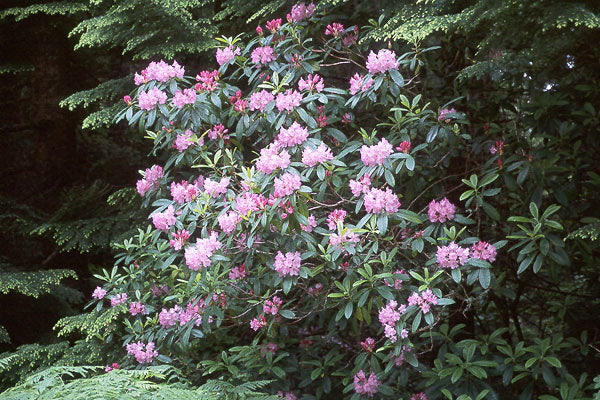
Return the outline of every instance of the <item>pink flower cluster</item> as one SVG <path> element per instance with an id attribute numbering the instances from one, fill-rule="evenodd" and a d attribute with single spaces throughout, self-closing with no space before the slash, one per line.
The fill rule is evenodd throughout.
<path id="1" fill-rule="evenodd" d="M 368 380 L 363 370 L 360 370 L 354 377 L 353 384 L 354 382 L 354 389 L 356 393 L 366 395 L 369 397 L 373 397 L 373 395 L 377 393 L 380 382 L 377 378 L 375 374 L 371 372 Z"/>
<path id="2" fill-rule="evenodd" d="M 429 220 L 432 222 L 440 222 L 442 223 L 448 220 L 453 220 L 455 216 L 455 206 L 445 197 L 438 202 L 432 200 L 429 205 L 428 212 Z"/>
<path id="3" fill-rule="evenodd" d="M 112 308 L 120 304 L 122 304 L 126 303 L 127 299 L 127 294 L 125 293 L 120 293 L 110 298 Z"/>
<path id="4" fill-rule="evenodd" d="M 299 252 L 288 252 L 284 254 L 278 251 L 276 257 L 275 256 L 274 268 L 278 273 L 280 277 L 289 276 L 297 276 L 299 272 L 301 264 L 301 256 Z"/>
<path id="5" fill-rule="evenodd" d="M 99 300 L 104 298 L 107 293 L 108 292 L 99 286 L 97 286 L 94 291 L 91 297 Z"/>
<path id="6" fill-rule="evenodd" d="M 302 126 L 297 122 L 293 122 L 291 126 L 287 129 L 282 126 L 280 130 L 279 134 L 276 139 L 276 143 L 281 146 L 285 147 L 289 147 L 301 144 L 308 138 L 308 129 Z"/>
<path id="7" fill-rule="evenodd" d="M 295 90 L 289 89 L 284 93 L 278 93 L 276 100 L 276 105 L 277 109 L 281 112 L 285 110 L 289 113 L 289 112 L 293 111 L 295 107 L 300 106 L 302 98 L 302 94 Z"/>
<path id="8" fill-rule="evenodd" d="M 350 244 L 351 248 L 360 241 L 359 236 L 355 233 L 354 233 L 347 230 L 340 235 L 336 233 L 330 235 L 329 240 L 329 244 L 337 248 L 342 248 L 346 245 Z"/>
<path id="9" fill-rule="evenodd" d="M 364 76 L 357 73 L 350 78 L 350 91 L 351 95 L 354 95 L 360 91 L 363 92 L 367 91 L 371 87 L 373 83 L 373 79 L 364 80 Z"/>
<path id="10" fill-rule="evenodd" d="M 252 62 L 258 65 L 264 65 L 276 59 L 276 55 L 274 53 L 273 49 L 269 46 L 265 46 L 263 47 L 258 47 L 253 50 L 251 54 L 251 58 Z"/>
<path id="11" fill-rule="evenodd" d="M 301 223 L 301 229 L 306 232 L 310 233 L 317 225 L 317 222 L 315 216 L 311 214 L 307 219 L 308 219 L 308 225 L 302 225 Z"/>
<path id="12" fill-rule="evenodd" d="M 234 59 L 236 55 L 240 55 L 241 54 L 241 50 L 236 47 L 231 46 L 224 48 L 220 48 L 216 50 L 216 60 L 217 62 L 220 66 L 229 62 Z"/>
<path id="13" fill-rule="evenodd" d="M 178 134 L 172 146 L 180 152 L 184 151 L 194 144 L 194 141 L 191 139 L 194 134 L 191 130 L 187 129 L 183 134 Z M 199 142 L 201 146 L 203 143 L 202 138 Z"/>
<path id="14" fill-rule="evenodd" d="M 250 213 L 257 211 L 264 207 L 266 200 L 263 195 L 261 195 L 251 192 L 246 191 L 236 198 L 236 211 L 240 214 L 246 216 Z"/>
<path id="15" fill-rule="evenodd" d="M 267 314 L 276 315 L 278 312 L 282 304 L 282 300 L 278 297 L 274 296 L 272 300 L 266 300 L 264 304 L 263 305 L 263 311 Z"/>
<path id="16" fill-rule="evenodd" d="M 260 352 L 261 358 L 265 357 L 267 353 L 275 354 L 275 353 L 278 349 L 278 345 L 275 343 L 270 342 L 266 344 L 262 344 L 260 348 Z"/>
<path id="17" fill-rule="evenodd" d="M 184 180 L 179 183 L 172 182 L 170 188 L 170 193 L 173 199 L 177 204 L 181 204 L 195 200 L 202 188 L 202 180 L 198 179 L 193 185 Z"/>
<path id="18" fill-rule="evenodd" d="M 310 167 L 314 167 L 315 165 L 320 164 L 324 162 L 332 160 L 334 157 L 329 147 L 325 143 L 321 143 L 315 151 L 311 148 L 307 147 L 303 150 L 302 157 L 302 163 L 303 163 Z"/>
<path id="19" fill-rule="evenodd" d="M 504 142 L 501 140 L 497 140 L 495 143 L 495 145 L 492 145 L 489 150 L 492 155 L 497 153 L 497 154 L 501 156 L 503 154 L 504 150 Z"/>
<path id="20" fill-rule="evenodd" d="M 310 3 L 307 7 L 304 3 L 300 3 L 293 6 L 290 13 L 287 17 L 288 20 L 297 23 L 305 19 L 309 18 L 313 15 L 315 8 L 314 3 Z"/>
<path id="21" fill-rule="evenodd" d="M 190 235 L 188 231 L 184 229 L 185 230 L 180 230 L 176 232 L 171 232 L 171 237 L 172 235 L 173 239 L 169 240 L 170 246 L 175 250 L 181 250 L 187 239 L 189 239 Z"/>
<path id="22" fill-rule="evenodd" d="M 141 304 L 138 302 L 131 302 L 129 306 L 129 310 L 131 315 L 134 316 L 138 314 L 145 314 L 145 305 Z"/>
<path id="23" fill-rule="evenodd" d="M 372 352 L 374 348 L 375 342 L 374 338 L 368 337 L 362 342 L 360 342 L 361 347 L 366 351 L 368 352 Z"/>
<path id="24" fill-rule="evenodd" d="M 220 137 L 225 139 L 229 137 L 224 134 L 228 133 L 228 131 L 223 124 L 216 124 L 208 131 L 207 135 L 209 139 L 214 140 Z"/>
<path id="25" fill-rule="evenodd" d="M 388 286 L 392 287 L 393 286 L 396 290 L 400 290 L 402 287 L 402 279 L 394 279 L 393 282 L 394 282 L 393 285 L 384 280 L 384 283 Z M 395 269 L 394 274 L 405 274 L 405 272 L 402 268 L 401 270 L 396 270 Z"/>
<path id="26" fill-rule="evenodd" d="M 173 98 L 173 105 L 180 109 L 184 107 L 187 104 L 194 104 L 196 100 L 196 91 L 188 88 L 183 90 L 183 92 L 177 90 Z"/>
<path id="27" fill-rule="evenodd" d="M 375 145 L 371 146 L 363 145 L 360 150 L 362 163 L 366 166 L 382 165 L 387 157 L 393 153 L 393 146 L 384 138 Z"/>
<path id="28" fill-rule="evenodd" d="M 437 305 L 438 303 L 437 298 L 430 289 L 426 289 L 426 290 L 420 293 L 414 292 L 409 296 L 408 301 L 408 305 L 412 306 L 416 305 L 420 307 L 423 313 L 428 313 L 430 310 L 430 305 Z"/>
<path id="29" fill-rule="evenodd" d="M 251 111 L 258 110 L 262 112 L 269 103 L 275 99 L 274 95 L 269 91 L 263 89 L 263 90 L 255 92 L 250 96 L 250 100 L 249 107 Z"/>
<path id="30" fill-rule="evenodd" d="M 213 197 L 217 197 L 222 194 L 226 193 L 230 180 L 228 177 L 223 177 L 218 182 L 211 179 L 206 179 L 204 182 L 204 191 L 208 194 Z"/>
<path id="31" fill-rule="evenodd" d="M 167 99 L 167 94 L 156 87 L 154 87 L 147 92 L 143 91 L 143 90 L 139 92 L 138 98 L 139 106 L 142 110 L 152 110 L 156 104 L 165 104 Z"/>
<path id="32" fill-rule="evenodd" d="M 218 86 L 219 74 L 218 70 L 209 71 L 201 71 L 199 75 L 196 76 L 196 80 L 198 83 L 194 86 L 195 90 L 199 92 L 204 91 L 210 92 L 216 90 Z"/>
<path id="33" fill-rule="evenodd" d="M 274 183 L 274 189 L 273 196 L 278 198 L 290 195 L 301 187 L 301 178 L 299 175 L 288 173 L 284 173 L 281 177 L 275 178 Z"/>
<path id="34" fill-rule="evenodd" d="M 350 180 L 349 183 L 350 189 L 354 196 L 359 197 L 360 195 L 369 191 L 371 183 L 369 174 L 366 174 L 357 180 Z"/>
<path id="35" fill-rule="evenodd" d="M 120 365 L 117 363 L 112 363 L 112 365 L 106 365 L 105 370 L 105 372 L 109 372 L 116 369 L 120 369 Z"/>
<path id="36" fill-rule="evenodd" d="M 127 344 L 126 348 L 128 355 L 133 355 L 136 359 L 138 363 L 143 364 L 147 364 L 152 362 L 154 358 L 158 356 L 158 352 L 154 350 L 155 346 L 154 342 L 149 342 L 147 345 L 139 341 L 136 343 L 131 343 Z"/>
<path id="37" fill-rule="evenodd" d="M 265 174 L 270 174 L 278 168 L 284 169 L 288 167 L 290 163 L 290 156 L 288 152 L 284 150 L 279 151 L 281 147 L 272 143 L 271 145 L 261 150 L 260 155 L 256 162 L 256 166 L 258 170 Z"/>
<path id="38" fill-rule="evenodd" d="M 198 239 L 195 245 L 186 248 L 185 253 L 185 257 L 186 263 L 191 270 L 198 270 L 204 267 L 207 267 L 211 265 L 211 257 L 216 250 L 220 249 L 222 245 L 218 240 L 217 232 L 212 232 L 207 239 Z"/>
<path id="39" fill-rule="evenodd" d="M 336 38 L 340 36 L 344 31 L 344 28 L 342 24 L 337 22 L 332 24 L 328 24 L 325 31 L 325 35 L 328 36 L 332 36 Z"/>
<path id="40" fill-rule="evenodd" d="M 159 62 L 151 62 L 146 69 L 142 70 L 140 74 L 135 73 L 134 79 L 134 83 L 138 86 L 152 80 L 156 80 L 162 82 L 166 82 L 172 78 L 177 78 L 182 79 L 186 70 L 176 62 L 175 60 L 171 66 L 162 60 Z"/>
<path id="41" fill-rule="evenodd" d="M 266 28 L 273 34 L 280 28 L 282 24 L 282 20 L 280 18 L 278 19 L 274 19 L 266 22 Z"/>
<path id="42" fill-rule="evenodd" d="M 390 188 L 388 188 L 384 191 L 380 189 L 372 188 L 364 195 L 364 205 L 367 212 L 377 214 L 385 210 L 388 214 L 397 212 L 401 204 L 400 203 L 397 195 L 392 192 Z"/>
<path id="43" fill-rule="evenodd" d="M 429 400 L 427 395 L 425 393 L 421 392 L 417 393 L 416 393 L 411 396 L 410 400 Z"/>
<path id="44" fill-rule="evenodd" d="M 157 165 L 153 165 L 150 169 L 146 169 L 144 173 L 144 179 L 138 180 L 136 185 L 138 193 L 142 196 L 144 196 L 146 192 L 152 188 L 152 187 L 159 186 L 160 183 L 159 180 L 164 177 L 164 173 L 162 167 Z"/>
<path id="45" fill-rule="evenodd" d="M 264 315 L 260 315 L 260 317 L 258 318 L 253 318 L 250 322 L 250 326 L 254 331 L 258 331 L 258 330 L 266 325 L 266 321 Z"/>
<path id="46" fill-rule="evenodd" d="M 497 252 L 496 248 L 492 245 L 488 243 L 483 241 L 478 242 L 473 244 L 470 250 L 470 257 L 476 259 L 486 260 L 490 262 L 490 263 L 495 261 Z"/>
<path id="47" fill-rule="evenodd" d="M 402 141 L 396 148 L 396 150 L 401 152 L 404 153 L 409 153 L 411 146 L 411 142 L 409 141 Z"/>
<path id="48" fill-rule="evenodd" d="M 438 246 L 436 255 L 436 259 L 441 268 L 446 268 L 455 269 L 465 264 L 469 257 L 469 249 L 463 248 L 456 244 L 457 243 L 452 242 L 447 246 Z"/>
<path id="49" fill-rule="evenodd" d="M 230 280 L 236 280 L 243 279 L 246 275 L 245 265 L 243 262 L 240 266 L 232 268 L 228 275 Z"/>
<path id="50" fill-rule="evenodd" d="M 160 230 L 164 232 L 168 231 L 176 222 L 176 218 L 174 214 L 174 209 L 172 205 L 169 205 L 165 211 L 161 213 L 156 213 L 152 214 L 152 221 L 156 229 Z"/>
<path id="51" fill-rule="evenodd" d="M 406 305 L 400 305 L 399 308 L 396 301 L 390 300 L 386 307 L 382 308 L 379 312 L 379 319 L 380 323 L 384 326 L 384 333 L 387 338 L 393 343 L 395 343 L 397 339 L 395 325 L 400 319 L 402 314 L 406 311 Z"/>
<path id="52" fill-rule="evenodd" d="M 196 326 L 200 326 L 201 322 L 200 310 L 204 307 L 204 303 L 201 299 L 196 305 L 192 305 L 192 303 L 188 303 L 187 307 L 183 310 L 178 304 L 169 309 L 163 308 L 159 315 L 159 323 L 165 330 L 179 323 L 180 326 L 183 326 L 194 319 Z"/>
<path id="53" fill-rule="evenodd" d="M 229 235 L 236 230 L 238 224 L 241 220 L 240 216 L 237 212 L 229 211 L 230 212 L 219 215 L 218 220 L 219 225 L 222 230 L 228 235 Z"/>
<path id="54" fill-rule="evenodd" d="M 312 91 L 316 90 L 319 94 L 324 88 L 324 82 L 322 77 L 317 74 L 314 75 L 310 74 L 305 79 L 301 77 L 298 83 L 298 87 L 300 91 L 305 90 Z"/>
<path id="55" fill-rule="evenodd" d="M 456 110 L 453 108 L 449 109 L 445 108 L 441 110 L 439 114 L 438 119 L 439 122 L 444 121 L 442 122 L 448 123 L 451 121 L 450 118 L 447 117 L 447 115 L 452 113 L 456 113 Z"/>
<path id="56" fill-rule="evenodd" d="M 336 230 L 337 228 L 337 223 L 339 222 L 343 224 L 345 218 L 347 214 L 346 210 L 340 209 L 336 209 L 329 214 L 327 218 L 327 222 L 329 230 Z"/>
<path id="57" fill-rule="evenodd" d="M 394 69 L 398 69 L 399 63 L 396 59 L 396 55 L 393 51 L 386 49 L 381 49 L 377 54 L 371 51 L 367 59 L 366 67 L 371 74 L 384 73 L 389 70 Z"/>

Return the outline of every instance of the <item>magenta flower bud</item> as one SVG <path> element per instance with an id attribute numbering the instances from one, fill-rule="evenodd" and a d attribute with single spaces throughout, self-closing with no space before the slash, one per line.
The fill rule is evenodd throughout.
<path id="1" fill-rule="evenodd" d="M 264 35 L 263 34 L 263 30 L 261 26 L 259 24 L 256 28 L 256 33 L 260 36 Z"/>
<path id="2" fill-rule="evenodd" d="M 127 105 L 131 105 L 132 104 L 132 100 L 130 96 L 129 95 L 125 95 L 123 99 L 124 101 Z"/>

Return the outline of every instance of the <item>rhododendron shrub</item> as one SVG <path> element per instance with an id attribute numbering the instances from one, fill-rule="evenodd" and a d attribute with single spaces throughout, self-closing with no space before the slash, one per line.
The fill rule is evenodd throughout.
<path id="1" fill-rule="evenodd" d="M 344 29 L 340 22 L 325 29 L 313 4 L 296 4 L 286 20 L 271 20 L 263 32 L 243 38 L 221 38 L 214 60 L 216 71 L 189 71 L 178 64 L 154 63 L 135 77 L 138 86 L 117 118 L 139 127 L 154 144 L 154 152 L 163 162 L 147 170 L 136 187 L 150 209 L 148 229 L 123 244 L 114 269 L 94 292 L 97 311 L 109 305 L 126 309 L 105 341 L 122 347 L 121 367 L 153 363 L 172 363 L 193 373 L 241 374 L 275 380 L 272 391 L 316 396 L 342 392 L 358 397 L 411 395 L 428 389 L 426 370 L 434 368 L 431 335 L 463 306 L 465 287 L 482 294 L 497 279 L 492 266 L 505 242 L 493 242 L 473 219 L 474 215 L 439 178 L 446 175 L 445 153 L 469 145 L 469 137 L 460 131 L 466 117 L 457 112 L 439 113 L 417 94 L 417 84 L 409 83 L 418 57 L 399 46 L 389 50 L 369 41 L 357 42 L 355 28 Z M 496 175 L 497 165 L 489 162 L 477 173 L 491 183 Z M 337 63 L 340 53 L 353 62 Z M 327 29 L 329 39 L 318 36 Z M 496 367 L 491 362 L 478 369 Z"/>

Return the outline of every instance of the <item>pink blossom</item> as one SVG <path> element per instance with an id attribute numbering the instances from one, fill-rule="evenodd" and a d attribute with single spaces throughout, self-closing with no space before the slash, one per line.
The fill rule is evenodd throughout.
<path id="1" fill-rule="evenodd" d="M 274 268 L 278 273 L 280 277 L 289 276 L 297 276 L 299 272 L 301 264 L 301 256 L 299 252 L 287 252 L 285 255 L 278 251 L 276 257 L 275 256 Z"/>
<path id="2" fill-rule="evenodd" d="M 303 127 L 298 123 L 294 121 L 290 127 L 286 129 L 282 126 L 280 129 L 279 135 L 277 137 L 277 143 L 281 146 L 285 147 L 289 147 L 297 145 L 303 143 L 308 137 L 308 132 L 307 128 Z"/>
<path id="3" fill-rule="evenodd" d="M 127 344 L 126 349 L 128 354 L 135 356 L 136 360 L 141 364 L 147 364 L 152 362 L 154 358 L 158 356 L 158 352 L 154 350 L 155 346 L 154 342 L 149 342 L 147 345 L 139 341 L 136 343 L 131 343 Z"/>
<path id="4" fill-rule="evenodd" d="M 338 235 L 337 233 L 331 234 L 329 238 L 329 244 L 337 248 L 344 248 L 344 246 L 348 245 L 353 248 L 355 244 L 359 242 L 359 236 L 355 233 L 348 231 L 350 230 L 345 230 L 342 234 Z"/>
<path id="5" fill-rule="evenodd" d="M 374 338 L 368 337 L 361 343 L 360 344 L 364 350 L 368 352 L 372 352 L 374 348 L 375 342 Z"/>
<path id="6" fill-rule="evenodd" d="M 376 145 L 370 146 L 363 145 L 360 151 L 361 155 L 361 159 L 364 165 L 367 166 L 383 165 L 386 158 L 393 153 L 393 146 L 383 137 Z"/>
<path id="7" fill-rule="evenodd" d="M 250 96 L 250 100 L 249 107 L 251 111 L 258 110 L 262 112 L 269 103 L 275 99 L 274 95 L 268 91 L 263 89 L 263 90 L 254 93 Z"/>
<path id="8" fill-rule="evenodd" d="M 293 193 L 301 187 L 301 179 L 299 175 L 288 173 L 284 173 L 281 177 L 275 178 L 274 183 L 274 191 L 273 196 L 277 198 L 282 197 L 289 195 Z"/>
<path id="9" fill-rule="evenodd" d="M 446 246 L 438 246 L 436 256 L 437 262 L 441 268 L 446 268 L 455 269 L 465 264 L 469 257 L 469 249 L 463 248 L 453 242 Z"/>
<path id="10" fill-rule="evenodd" d="M 456 110 L 453 108 L 449 109 L 445 108 L 441 110 L 439 114 L 438 119 L 439 122 L 443 121 L 443 122 L 447 123 L 451 122 L 450 118 L 448 117 L 447 116 L 447 115 L 452 113 L 456 113 Z"/>
<path id="11" fill-rule="evenodd" d="M 162 82 L 166 82 L 172 78 L 177 78 L 182 79 L 185 72 L 184 68 L 181 67 L 175 60 L 171 66 L 162 60 L 159 62 L 151 62 L 146 69 L 142 70 L 140 74 L 135 73 L 134 81 L 137 86 L 152 80 L 156 80 Z"/>
<path id="12" fill-rule="evenodd" d="M 258 330 L 266 325 L 266 321 L 263 315 L 262 315 L 258 318 L 253 318 L 250 323 L 250 327 L 255 331 L 259 331 Z"/>
<path id="13" fill-rule="evenodd" d="M 117 363 L 112 363 L 112 365 L 111 366 L 107 365 L 105 368 L 105 372 L 109 372 L 116 369 L 120 369 L 120 365 Z"/>
<path id="14" fill-rule="evenodd" d="M 278 349 L 278 348 L 277 344 L 270 342 L 266 344 L 262 344 L 260 350 L 261 358 L 265 358 L 266 353 L 276 354 L 275 353 Z"/>
<path id="15" fill-rule="evenodd" d="M 315 165 L 320 164 L 333 159 L 334 157 L 329 147 L 325 143 L 321 143 L 317 149 L 315 150 L 307 146 L 303 151 L 302 156 L 302 163 L 303 163 L 310 167 L 314 167 Z"/>
<path id="16" fill-rule="evenodd" d="M 222 244 L 218 241 L 216 232 L 212 232 L 207 239 L 197 239 L 196 244 L 186 248 L 185 253 L 185 257 L 186 263 L 191 270 L 198 270 L 205 267 L 209 267 L 211 264 L 211 257 L 215 251 L 221 248 Z"/>
<path id="17" fill-rule="evenodd" d="M 273 144 L 262 149 L 260 153 L 260 157 L 256 160 L 256 168 L 260 171 L 265 174 L 270 174 L 278 168 L 284 169 L 288 167 L 290 163 L 290 156 L 288 152 L 284 150 L 279 151 L 279 146 Z"/>
<path id="18" fill-rule="evenodd" d="M 390 300 L 386 306 L 379 311 L 379 316 L 378 316 L 380 323 L 385 327 L 384 332 L 386 337 L 393 343 L 395 343 L 397 339 L 396 335 L 395 324 L 400 320 L 401 316 L 406 310 L 406 306 L 401 304 L 398 308 L 397 301 Z"/>
<path id="19" fill-rule="evenodd" d="M 317 74 L 314 75 L 310 74 L 305 79 L 301 77 L 298 83 L 298 88 L 300 91 L 307 90 L 311 92 L 315 90 L 320 93 L 324 89 L 324 85 L 323 78 Z"/>
<path id="20" fill-rule="evenodd" d="M 151 289 L 154 298 L 155 297 L 159 297 L 164 294 L 167 295 L 170 293 L 169 287 L 167 285 L 163 285 L 159 286 L 153 285 Z"/>
<path id="21" fill-rule="evenodd" d="M 307 7 L 304 3 L 300 3 L 293 6 L 289 15 L 291 20 L 292 21 L 297 23 L 307 18 L 309 18 L 313 15 L 315 8 L 314 3 L 310 3 Z"/>
<path id="22" fill-rule="evenodd" d="M 165 176 L 161 167 L 157 165 L 153 165 L 150 169 L 146 169 L 144 173 L 144 179 L 138 180 L 136 185 L 138 193 L 142 196 L 144 196 L 146 192 L 152 188 L 160 185 L 159 180 Z"/>
<path id="23" fill-rule="evenodd" d="M 491 263 L 495 261 L 497 252 L 496 248 L 492 245 L 488 243 L 483 241 L 479 241 L 478 243 L 474 243 L 471 248 L 470 253 L 470 257 L 476 259 L 486 260 Z"/>
<path id="24" fill-rule="evenodd" d="M 504 142 L 501 140 L 497 140 L 495 143 L 495 145 L 492 145 L 489 150 L 491 154 L 496 154 L 496 153 L 501 156 L 503 154 L 504 150 Z"/>
<path id="25" fill-rule="evenodd" d="M 357 180 L 350 180 L 349 183 L 350 189 L 354 196 L 358 197 L 362 194 L 368 192 L 371 184 L 370 177 L 367 173 Z"/>
<path id="26" fill-rule="evenodd" d="M 120 304 L 124 304 L 127 300 L 127 294 L 125 293 L 120 293 L 110 298 L 112 308 Z"/>
<path id="27" fill-rule="evenodd" d="M 371 87 L 374 82 L 373 79 L 368 79 L 365 83 L 364 76 L 357 73 L 350 78 L 350 91 L 351 95 L 354 95 L 360 91 L 363 92 L 367 91 Z"/>
<path id="28" fill-rule="evenodd" d="M 201 71 L 196 77 L 196 81 L 198 82 L 195 86 L 195 90 L 199 92 L 205 91 L 210 92 L 216 90 L 218 86 L 219 77 L 219 73 L 216 69 L 212 71 L 205 70 L 207 71 Z"/>
<path id="29" fill-rule="evenodd" d="M 225 139 L 229 137 L 224 134 L 228 133 L 228 129 L 225 128 L 223 124 L 216 124 L 208 131 L 207 135 L 209 139 L 214 140 L 220 137 Z"/>
<path id="30" fill-rule="evenodd" d="M 402 287 L 402 280 L 400 279 L 395 279 L 392 281 L 394 281 L 393 285 L 384 280 L 384 282 L 386 285 L 387 286 L 393 286 L 396 290 L 400 290 Z M 405 271 L 402 269 L 398 270 L 396 270 L 395 269 L 394 274 L 405 274 Z"/>
<path id="31" fill-rule="evenodd" d="M 276 315 L 278 312 L 282 304 L 282 300 L 278 297 L 274 296 L 272 300 L 266 300 L 264 304 L 263 305 L 263 311 L 267 314 Z"/>
<path id="32" fill-rule="evenodd" d="M 173 105 L 180 109 L 184 107 L 187 104 L 194 104 L 196 101 L 196 91 L 192 89 L 184 89 L 183 92 L 177 90 L 173 98 Z"/>
<path id="33" fill-rule="evenodd" d="M 264 35 L 263 34 L 263 30 L 261 26 L 259 24 L 256 28 L 256 33 L 260 36 Z"/>
<path id="34" fill-rule="evenodd" d="M 427 395 L 425 393 L 421 392 L 420 393 L 416 393 L 411 396 L 410 400 L 429 400 Z"/>
<path id="35" fill-rule="evenodd" d="M 230 280 L 236 280 L 243 279 L 246 275 L 245 265 L 243 262 L 240 266 L 232 268 L 228 275 Z"/>
<path id="36" fill-rule="evenodd" d="M 201 189 L 195 184 L 190 184 L 184 180 L 179 183 L 173 182 L 171 183 L 170 190 L 171 195 L 176 203 L 181 204 L 185 202 L 189 202 L 195 200 L 199 193 Z"/>
<path id="37" fill-rule="evenodd" d="M 238 213 L 231 211 L 230 212 L 219 215 L 218 220 L 219 225 L 222 230 L 228 235 L 229 235 L 236 230 L 238 223 L 242 220 Z"/>
<path id="38" fill-rule="evenodd" d="M 301 223 L 301 229 L 306 232 L 310 233 L 317 225 L 317 222 L 315 216 L 311 214 L 308 218 L 308 225 L 302 225 Z"/>
<path id="39" fill-rule="evenodd" d="M 385 210 L 388 214 L 397 212 L 401 204 L 400 203 L 397 195 L 392 192 L 390 188 L 388 188 L 384 191 L 380 189 L 372 188 L 364 195 L 364 205 L 367 212 L 377 214 Z"/>
<path id="40" fill-rule="evenodd" d="M 174 325 L 178 322 L 181 309 L 178 305 L 176 305 L 168 310 L 163 308 L 159 315 L 159 322 L 161 326 L 165 329 L 167 329 Z"/>
<path id="41" fill-rule="evenodd" d="M 368 70 L 371 74 L 382 73 L 392 69 L 398 69 L 400 63 L 396 59 L 396 55 L 393 51 L 386 49 L 382 49 L 376 55 L 372 50 L 370 53 L 367 60 L 366 66 Z"/>
<path id="42" fill-rule="evenodd" d="M 402 141 L 396 148 L 396 150 L 401 152 L 404 153 L 409 153 L 411 146 L 411 142 L 407 141 Z"/>
<path id="43" fill-rule="evenodd" d="M 188 129 L 183 134 L 178 134 L 174 142 L 173 146 L 181 153 L 194 144 L 194 140 L 192 140 L 192 136 L 196 135 L 195 133 Z M 200 139 L 199 144 L 202 145 L 203 143 L 203 139 Z"/>
<path id="44" fill-rule="evenodd" d="M 123 99 L 125 103 L 129 106 L 133 105 L 132 104 L 132 100 L 130 96 L 129 95 L 125 95 Z"/>
<path id="45" fill-rule="evenodd" d="M 272 48 L 268 46 L 260 47 L 255 48 L 252 52 L 251 57 L 252 62 L 258 65 L 264 65 L 276 59 L 276 55 L 274 53 Z"/>
<path id="46" fill-rule="evenodd" d="M 329 214 L 327 218 L 327 222 L 329 230 L 336 230 L 337 228 L 337 223 L 339 222 L 343 224 L 345 218 L 347 214 L 348 213 L 344 210 L 340 209 L 336 209 Z"/>
<path id="47" fill-rule="evenodd" d="M 134 316 L 138 314 L 145 314 L 145 305 L 141 304 L 137 302 L 131 302 L 129 308 L 130 313 L 133 317 Z"/>
<path id="48" fill-rule="evenodd" d="M 266 22 L 266 28 L 273 34 L 281 27 L 282 21 L 280 18 L 278 19 L 274 19 Z"/>
<path id="49" fill-rule="evenodd" d="M 368 379 L 367 379 L 363 370 L 360 370 L 354 377 L 354 389 L 356 393 L 361 394 L 368 395 L 366 396 L 371 397 L 378 392 L 378 387 L 380 383 L 375 374 L 372 371 L 371 373 Z"/>
<path id="50" fill-rule="evenodd" d="M 277 394 L 278 396 L 283 398 L 285 400 L 297 400 L 297 396 L 292 392 L 290 391 L 286 392 L 278 391 Z"/>
<path id="51" fill-rule="evenodd" d="M 325 35 L 328 36 L 330 35 L 336 38 L 340 36 L 344 31 L 344 28 L 342 24 L 337 22 L 332 24 L 328 24 L 325 31 Z"/>
<path id="52" fill-rule="evenodd" d="M 296 107 L 300 105 L 302 98 L 302 94 L 295 90 L 289 89 L 284 93 L 278 93 L 276 100 L 276 105 L 277 109 L 281 112 L 285 110 L 289 112 L 293 111 L 294 107 Z"/>
<path id="53" fill-rule="evenodd" d="M 167 94 L 156 87 L 154 87 L 147 92 L 143 91 L 143 90 L 139 92 L 138 99 L 139 107 L 144 110 L 153 110 L 156 104 L 165 104 L 167 98 Z"/>
<path id="54" fill-rule="evenodd" d="M 440 222 L 442 223 L 448 220 L 453 220 L 455 216 L 455 206 L 445 197 L 438 202 L 432 200 L 429 205 L 428 212 L 429 220 L 432 222 Z"/>
<path id="55" fill-rule="evenodd" d="M 430 311 L 430 305 L 437 305 L 438 303 L 437 298 L 430 289 L 426 289 L 426 290 L 420 293 L 414 292 L 409 296 L 408 301 L 408 306 L 414 306 L 416 305 L 420 307 L 423 313 L 426 313 Z"/>
<path id="56" fill-rule="evenodd" d="M 180 230 L 176 232 L 171 232 L 171 236 L 174 238 L 169 241 L 171 248 L 172 246 L 174 250 L 180 250 L 182 249 L 185 242 L 190 236 L 190 235 L 188 231 L 184 229 L 185 230 Z"/>
<path id="57" fill-rule="evenodd" d="M 92 295 L 92 298 L 101 299 L 103 299 L 107 293 L 108 292 L 99 286 L 97 286 L 94 291 Z"/>
<path id="58" fill-rule="evenodd" d="M 247 100 L 243 99 L 239 99 L 235 101 L 234 107 L 235 111 L 242 113 L 244 113 L 247 106 Z"/>
<path id="59" fill-rule="evenodd" d="M 217 197 L 222 194 L 225 194 L 230 181 L 228 177 L 225 177 L 220 179 L 218 182 L 211 179 L 206 179 L 204 182 L 204 191 L 213 197 Z"/>
<path id="60" fill-rule="evenodd" d="M 174 215 L 174 209 L 172 205 L 169 205 L 165 211 L 161 213 L 156 213 L 152 214 L 152 220 L 155 227 L 159 230 L 166 232 L 172 226 L 176 223 L 176 219 Z"/>
<path id="61" fill-rule="evenodd" d="M 228 63 L 235 58 L 236 55 L 240 55 L 241 54 L 241 50 L 236 47 L 231 46 L 224 48 L 220 48 L 216 50 L 216 60 L 217 62 L 220 66 L 224 64 Z"/>

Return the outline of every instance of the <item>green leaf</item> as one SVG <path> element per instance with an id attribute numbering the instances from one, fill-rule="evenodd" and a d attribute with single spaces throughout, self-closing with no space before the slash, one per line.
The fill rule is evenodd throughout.
<path id="1" fill-rule="evenodd" d="M 295 313 L 293 311 L 289 310 L 280 310 L 279 313 L 282 316 L 287 319 L 292 319 L 295 317 Z"/>
<path id="2" fill-rule="evenodd" d="M 403 87 L 404 85 L 404 80 L 400 73 L 395 69 L 391 69 L 389 70 L 388 71 L 392 79 L 399 87 Z"/>
<path id="3" fill-rule="evenodd" d="M 382 235 L 386 233 L 388 225 L 388 214 L 384 213 L 377 216 L 377 226 L 379 230 Z"/>
<path id="4" fill-rule="evenodd" d="M 452 279 L 457 283 L 459 283 L 461 280 L 461 272 L 459 268 L 455 268 L 457 269 L 453 269 L 451 272 Z"/>
<path id="5" fill-rule="evenodd" d="M 545 357 L 544 360 L 545 361 L 551 365 L 557 368 L 561 368 L 562 365 L 560 361 L 555 357 Z"/>
<path id="6" fill-rule="evenodd" d="M 353 310 L 353 304 L 354 303 L 350 302 L 348 304 L 347 302 L 344 313 L 346 319 L 348 319 L 352 316 Z"/>
<path id="7" fill-rule="evenodd" d="M 486 213 L 487 214 L 493 219 L 497 221 L 501 220 L 500 219 L 500 215 L 496 208 L 494 207 L 490 204 L 486 202 L 482 202 L 482 207 Z"/>
<path id="8" fill-rule="evenodd" d="M 491 274 L 489 269 L 480 269 L 479 272 L 479 281 L 481 285 L 485 290 L 489 287 L 491 280 Z"/>
<path id="9" fill-rule="evenodd" d="M 529 266 L 533 260 L 535 256 L 535 254 L 531 254 L 521 262 L 518 269 L 517 274 L 519 274 L 526 270 Z"/>
<path id="10" fill-rule="evenodd" d="M 410 156 L 406 158 L 406 166 L 409 171 L 413 171 L 415 167 L 415 161 L 413 157 L 411 156 Z"/>
<path id="11" fill-rule="evenodd" d="M 419 224 L 423 222 L 422 221 L 419 215 L 415 212 L 403 209 L 399 209 L 396 213 L 397 215 L 406 220 L 415 223 Z"/>

